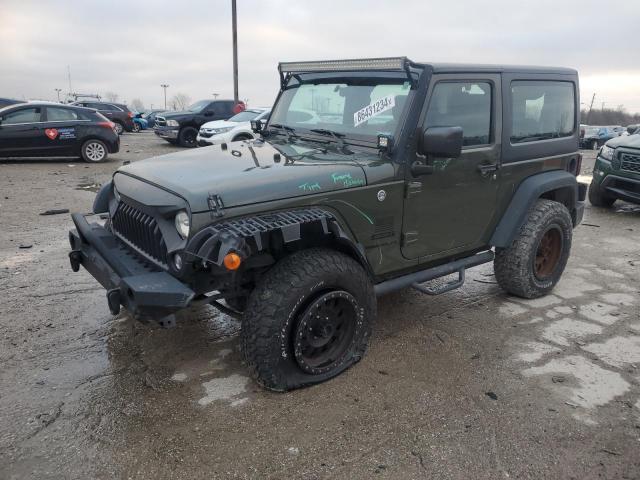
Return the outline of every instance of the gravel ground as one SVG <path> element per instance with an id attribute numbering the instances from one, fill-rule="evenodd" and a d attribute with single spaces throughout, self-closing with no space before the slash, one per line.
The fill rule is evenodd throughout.
<path id="1" fill-rule="evenodd" d="M 0 288 L 2 292 L 0 324 L 0 478 L 297 478 L 310 479 L 487 478 L 640 478 L 640 207 L 619 202 L 610 210 L 587 208 L 583 225 L 575 230 L 573 252 L 563 279 L 551 296 L 529 302 L 507 296 L 495 284 L 491 264 L 472 270 L 464 288 L 432 299 L 410 290 L 382 297 L 370 351 L 364 360 L 340 377 L 322 385 L 285 394 L 264 392 L 248 378 L 238 350 L 238 322 L 207 306 L 180 314 L 177 328 L 166 330 L 135 322 L 124 312 L 115 318 L 109 314 L 103 289 L 84 270 L 72 275 L 68 262 L 67 231 L 72 225 L 69 215 L 39 216 L 42 211 L 59 208 L 89 212 L 96 188 L 125 160 L 136 160 L 177 150 L 148 132 L 123 135 L 122 151 L 105 164 L 87 165 L 77 160 L 0 163 Z M 587 181 L 593 164 L 593 153 L 586 152 L 583 181 Z"/>

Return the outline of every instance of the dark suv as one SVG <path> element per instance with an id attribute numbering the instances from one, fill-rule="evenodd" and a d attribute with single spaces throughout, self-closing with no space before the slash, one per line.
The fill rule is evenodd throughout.
<path id="1" fill-rule="evenodd" d="M 155 134 L 172 144 L 178 144 L 183 147 L 192 148 L 197 146 L 197 137 L 200 127 L 207 122 L 217 120 L 226 120 L 245 109 L 243 101 L 236 104 L 233 100 L 201 100 L 189 106 L 187 110 L 175 112 L 167 112 L 156 117 L 154 130 Z"/>
<path id="2" fill-rule="evenodd" d="M 640 132 L 626 136 L 621 136 L 608 141 L 600 150 L 597 156 L 593 174 L 593 179 L 589 189 L 589 200 L 592 205 L 602 207 L 610 207 L 618 199 L 640 204 Z"/>
<path id="3" fill-rule="evenodd" d="M 127 105 L 118 103 L 87 100 L 81 100 L 72 104 L 89 108 L 95 109 L 114 123 L 116 127 L 116 130 L 119 135 L 123 133 L 123 131 L 132 132 L 134 127 L 133 119 L 134 115 Z"/>
<path id="4" fill-rule="evenodd" d="M 242 319 L 242 345 L 248 366 L 260 384 L 281 391 L 321 382 L 338 374 L 364 357 L 376 315 L 376 297 L 408 286 L 428 295 L 438 295 L 463 285 L 466 269 L 493 261 L 497 284 L 513 295 L 531 299 L 548 294 L 559 281 L 570 254 L 573 229 L 582 219 L 586 186 L 576 182 L 582 160 L 578 148 L 579 97 L 577 71 L 563 68 L 487 66 L 418 63 L 402 58 L 283 63 L 279 65 L 281 88 L 267 125 L 254 124 L 262 138 L 161 156 L 121 167 L 96 195 L 93 212 L 109 217 L 105 226 L 89 222 L 83 214 L 73 214 L 70 260 L 73 271 L 83 266 L 106 288 L 108 306 L 115 315 L 122 305 L 138 315 L 156 317 L 164 326 L 174 323 L 173 312 L 193 305 L 210 304 Z M 449 283 L 424 284 L 429 281 L 454 274 L 458 277 Z"/>

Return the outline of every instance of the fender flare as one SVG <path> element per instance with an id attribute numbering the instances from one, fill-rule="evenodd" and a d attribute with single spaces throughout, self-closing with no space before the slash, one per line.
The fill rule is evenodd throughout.
<path id="1" fill-rule="evenodd" d="M 222 265 L 225 255 L 233 251 L 245 259 L 255 254 L 268 251 L 269 247 L 270 235 L 277 234 L 284 244 L 301 240 L 306 235 L 313 235 L 313 239 L 318 239 L 318 235 L 329 236 L 344 250 L 349 252 L 371 275 L 371 270 L 361 245 L 353 241 L 344 230 L 333 213 L 321 208 L 312 207 L 261 214 L 218 222 L 202 229 L 190 240 L 185 250 L 190 260 L 199 261 L 204 267 L 208 264 Z"/>
<path id="2" fill-rule="evenodd" d="M 92 210 L 94 214 L 108 213 L 109 209 L 109 200 L 113 187 L 113 183 L 111 179 L 110 181 L 102 185 L 95 197 Z"/>
<path id="3" fill-rule="evenodd" d="M 506 248 L 512 243 L 520 229 L 526 220 L 528 213 L 535 202 L 546 193 L 559 189 L 567 189 L 571 193 L 569 201 L 571 206 L 570 211 L 574 210 L 578 196 L 578 185 L 575 175 L 563 170 L 554 170 L 533 175 L 524 180 L 517 188 L 508 207 L 504 213 L 493 234 L 490 241 L 491 246 Z"/>

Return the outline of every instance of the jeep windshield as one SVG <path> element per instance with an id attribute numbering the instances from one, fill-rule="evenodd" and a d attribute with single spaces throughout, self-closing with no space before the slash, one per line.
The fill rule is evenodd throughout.
<path id="1" fill-rule="evenodd" d="M 378 134 L 394 135 L 404 113 L 406 101 L 412 86 L 405 75 L 381 72 L 376 74 L 367 71 L 366 75 L 355 73 L 341 73 L 305 74 L 292 76 L 280 97 L 272 113 L 268 129 L 289 135 L 294 131 L 297 135 L 314 134 L 323 136 L 328 141 L 338 141 L 351 139 L 376 143 Z"/>

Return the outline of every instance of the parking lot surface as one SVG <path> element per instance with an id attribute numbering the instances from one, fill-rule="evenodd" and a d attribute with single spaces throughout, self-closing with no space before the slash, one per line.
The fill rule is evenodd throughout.
<path id="1" fill-rule="evenodd" d="M 103 288 L 84 270 L 74 275 L 69 268 L 67 233 L 72 224 L 69 214 L 40 216 L 47 209 L 90 210 L 95 191 L 124 160 L 132 161 L 179 150 L 147 132 L 123 135 L 121 151 L 104 164 L 86 164 L 76 160 L 0 162 L 0 311 L 0 478 L 336 478 L 487 478 L 640 478 L 640 207 L 618 201 L 610 211 L 587 206 L 583 224 L 575 230 L 571 259 L 560 283 L 551 295 L 533 301 L 506 296 L 496 285 L 491 264 L 470 270 L 464 288 L 434 298 L 409 290 L 381 298 L 369 355 L 345 374 L 325 384 L 284 394 L 265 392 L 249 379 L 238 348 L 239 322 L 207 306 L 179 314 L 178 327 L 169 330 L 135 322 L 125 311 L 116 317 L 109 314 Z M 594 152 L 585 152 L 582 181 L 589 181 Z"/>

